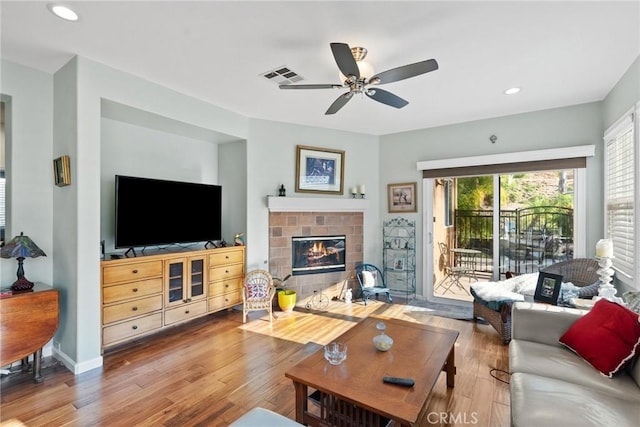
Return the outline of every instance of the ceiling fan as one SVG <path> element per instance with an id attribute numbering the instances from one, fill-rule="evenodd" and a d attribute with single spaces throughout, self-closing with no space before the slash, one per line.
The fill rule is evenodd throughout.
<path id="1" fill-rule="evenodd" d="M 438 64 L 435 58 L 387 70 L 370 77 L 361 75 L 357 62 L 363 60 L 367 52 L 366 48 L 358 47 L 351 48 L 345 43 L 330 43 L 332 53 L 340 71 L 346 78 L 342 84 L 302 84 L 298 85 L 286 84 L 279 85 L 280 89 L 337 89 L 348 88 L 349 91 L 338 97 L 331 105 L 325 113 L 327 115 L 336 114 L 356 93 L 363 93 L 370 98 L 381 103 L 397 108 L 401 108 L 407 105 L 407 101 L 390 92 L 380 89 L 374 86 L 398 81 L 424 74 L 438 69 Z"/>

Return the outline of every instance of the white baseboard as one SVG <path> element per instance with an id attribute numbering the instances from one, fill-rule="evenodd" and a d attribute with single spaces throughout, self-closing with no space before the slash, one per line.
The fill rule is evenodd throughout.
<path id="1" fill-rule="evenodd" d="M 53 357 L 59 360 L 72 372 L 76 375 L 85 372 L 89 371 L 96 368 L 102 367 L 103 363 L 103 357 L 101 356 L 95 358 L 85 362 L 78 363 L 67 355 L 59 350 L 53 349 Z"/>

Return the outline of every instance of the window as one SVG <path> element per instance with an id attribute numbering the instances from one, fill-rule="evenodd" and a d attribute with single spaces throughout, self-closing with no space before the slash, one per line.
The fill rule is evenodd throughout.
<path id="1" fill-rule="evenodd" d="M 613 266 L 616 271 L 616 277 L 623 282 L 637 287 L 640 285 L 632 283 L 637 279 L 638 264 L 636 260 L 637 256 L 639 235 L 636 231 L 638 224 L 638 189 L 635 184 L 639 168 L 637 141 L 637 137 L 634 127 L 634 119 L 636 114 L 631 110 L 607 131 L 604 136 L 605 152 L 604 168 L 605 236 L 613 241 Z"/>

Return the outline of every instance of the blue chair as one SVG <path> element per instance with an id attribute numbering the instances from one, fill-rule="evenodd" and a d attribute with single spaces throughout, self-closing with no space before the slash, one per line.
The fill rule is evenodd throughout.
<path id="1" fill-rule="evenodd" d="M 363 263 L 356 267 L 356 275 L 360 288 L 359 292 L 356 294 L 355 298 L 362 298 L 366 306 L 370 296 L 375 295 L 377 300 L 379 294 L 386 294 L 389 303 L 393 303 L 389 288 L 385 285 L 384 277 L 382 273 L 375 265 Z"/>

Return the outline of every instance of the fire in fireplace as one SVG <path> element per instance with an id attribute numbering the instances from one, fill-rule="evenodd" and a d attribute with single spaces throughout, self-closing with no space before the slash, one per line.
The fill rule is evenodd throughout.
<path id="1" fill-rule="evenodd" d="M 312 274 L 342 271 L 346 270 L 345 260 L 346 236 L 316 236 L 292 237 L 292 275 L 297 275 Z"/>

